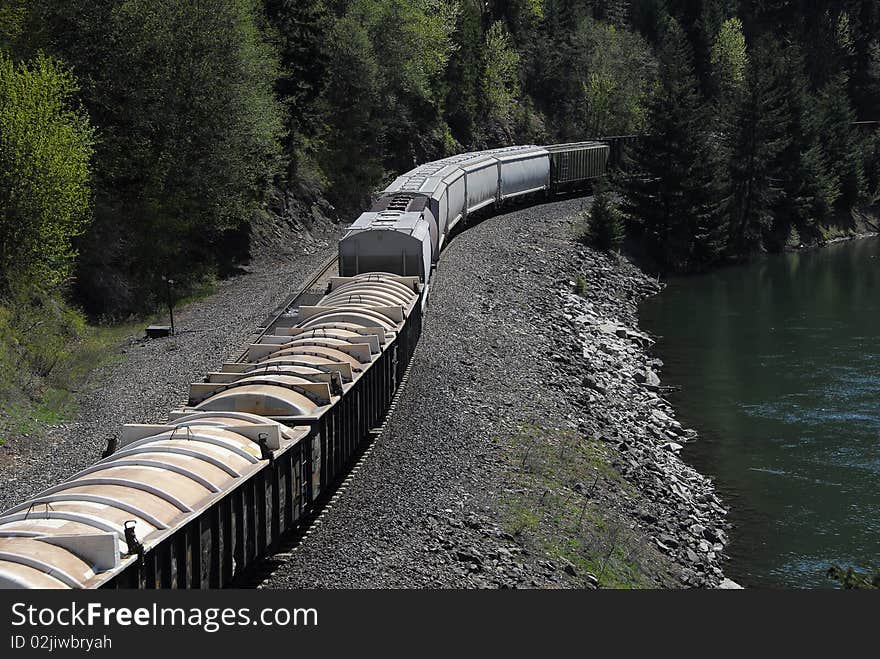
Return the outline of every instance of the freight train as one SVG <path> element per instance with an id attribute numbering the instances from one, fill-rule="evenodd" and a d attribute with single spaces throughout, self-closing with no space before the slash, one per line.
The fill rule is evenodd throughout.
<path id="1" fill-rule="evenodd" d="M 283 535 L 301 526 L 345 475 L 352 460 L 383 420 L 408 366 L 420 334 L 432 272 L 453 231 L 475 213 L 519 199 L 580 189 L 618 163 L 621 146 L 632 138 L 613 139 L 545 147 L 523 146 L 465 154 L 422 165 L 395 180 L 345 233 L 339 243 L 338 276 L 329 277 L 324 295 L 312 305 L 302 305 L 281 317 L 237 360 L 191 385 L 187 404 L 171 413 L 167 424 L 125 426 L 113 454 L 0 515 L 0 588 L 220 588 L 233 584 L 247 569 L 273 549 Z"/>

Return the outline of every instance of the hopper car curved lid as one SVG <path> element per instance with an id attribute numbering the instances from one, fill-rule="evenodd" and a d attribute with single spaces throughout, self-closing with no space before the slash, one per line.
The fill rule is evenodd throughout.
<path id="1" fill-rule="evenodd" d="M 273 428 L 278 438 L 293 441 L 307 435 L 307 429 L 286 428 L 264 417 L 227 411 L 192 414 L 179 418 L 173 426 L 127 426 L 121 447 L 116 453 L 0 515 L 0 587 L 29 588 L 79 588 L 99 586 L 127 567 L 135 557 L 129 556 L 124 537 L 125 524 L 133 524 L 137 538 L 149 549 L 199 513 L 217 497 L 262 464 L 257 435 Z"/>
<path id="2" fill-rule="evenodd" d="M 436 243 L 436 223 L 432 215 L 428 218 L 423 211 L 417 212 L 406 212 L 392 211 L 372 212 L 363 213 L 352 225 L 349 225 L 338 245 L 343 250 L 345 245 L 358 240 L 358 237 L 375 231 L 394 232 L 401 236 L 396 237 L 389 233 L 384 236 L 393 240 L 400 240 L 402 247 L 406 242 L 402 236 L 407 236 L 420 243 L 426 242 L 431 246 L 432 254 Z"/>

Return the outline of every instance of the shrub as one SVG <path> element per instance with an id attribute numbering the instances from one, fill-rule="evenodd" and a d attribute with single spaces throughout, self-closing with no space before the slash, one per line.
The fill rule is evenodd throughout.
<path id="1" fill-rule="evenodd" d="M 606 251 L 619 249 L 625 235 L 623 220 L 615 202 L 608 188 L 602 184 L 596 191 L 592 208 L 589 214 L 589 224 L 585 236 L 585 242 L 599 250 Z"/>

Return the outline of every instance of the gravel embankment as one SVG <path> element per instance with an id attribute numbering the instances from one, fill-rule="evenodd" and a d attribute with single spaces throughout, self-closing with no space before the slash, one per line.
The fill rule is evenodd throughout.
<path id="1" fill-rule="evenodd" d="M 657 366 L 644 352 L 651 340 L 636 330 L 636 305 L 639 298 L 657 292 L 659 286 L 630 264 L 579 246 L 573 239 L 585 201 L 569 200 L 520 210 L 486 220 L 453 239 L 432 282 L 431 303 L 407 385 L 387 429 L 360 471 L 307 539 L 267 581 L 266 587 L 555 587 L 716 585 L 721 579 L 724 513 L 709 482 L 677 458 L 680 446 L 695 434 L 682 430 L 658 392 Z M 574 293 L 578 271 L 584 278 L 583 298 Z"/>
<path id="2" fill-rule="evenodd" d="M 302 545 L 266 582 L 268 587 L 486 587 L 711 586 L 720 583 L 725 533 L 724 511 L 708 481 L 678 459 L 679 448 L 695 434 L 681 428 L 661 394 L 657 362 L 646 353 L 652 341 L 637 329 L 636 302 L 658 291 L 658 285 L 626 261 L 586 249 L 573 241 L 586 200 L 569 200 L 517 210 L 479 223 L 452 241 L 432 282 L 431 301 L 407 386 L 385 432 L 358 474 Z M 154 342 L 131 338 L 119 363 L 96 370 L 90 388 L 81 394 L 78 419 L 49 431 L 46 442 L 15 440 L 2 449 L 8 462 L 0 467 L 0 509 L 13 505 L 96 461 L 109 440 L 125 422 L 160 422 L 184 399 L 188 385 L 241 349 L 264 316 L 303 281 L 336 245 L 333 236 L 323 234 L 276 264 L 258 260 L 249 273 L 221 284 L 216 294 L 177 313 L 181 334 Z"/>
<path id="3" fill-rule="evenodd" d="M 78 396 L 79 409 L 75 420 L 48 429 L 43 439 L 12 437 L 0 450 L 0 511 L 14 505 L 97 461 L 112 436 L 117 435 L 124 423 L 159 423 L 167 420 L 168 413 L 186 399 L 189 383 L 201 380 L 208 371 L 217 369 L 224 361 L 238 354 L 254 331 L 272 310 L 304 283 L 309 275 L 335 251 L 337 227 L 332 225 L 286 247 L 280 260 L 256 259 L 241 276 L 220 282 L 214 294 L 176 311 L 174 320 L 179 333 L 172 337 L 147 341 L 142 336 L 132 337 L 119 349 L 122 354 L 117 363 L 99 368 L 90 377 L 88 386 Z"/>

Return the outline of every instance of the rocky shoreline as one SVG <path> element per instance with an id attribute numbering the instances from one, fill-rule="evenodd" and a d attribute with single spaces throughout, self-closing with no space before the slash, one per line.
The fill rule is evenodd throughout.
<path id="1" fill-rule="evenodd" d="M 663 397 L 659 373 L 663 363 L 649 354 L 654 340 L 638 328 L 637 303 L 662 291 L 661 285 L 618 255 L 599 254 L 585 247 L 577 247 L 580 282 L 562 282 L 557 291 L 563 318 L 556 326 L 564 338 L 560 340 L 568 358 L 559 359 L 560 371 L 569 377 L 559 379 L 571 384 L 566 393 L 574 400 L 578 400 L 589 419 L 578 428 L 614 448 L 613 467 L 645 497 L 641 507 L 632 511 L 640 520 L 649 539 L 682 569 L 682 581 L 689 585 L 718 585 L 724 580 L 722 566 L 725 547 L 728 543 L 726 513 L 710 481 L 678 457 L 685 444 L 698 439 L 695 431 L 683 428 L 675 418 L 675 411 Z"/>

